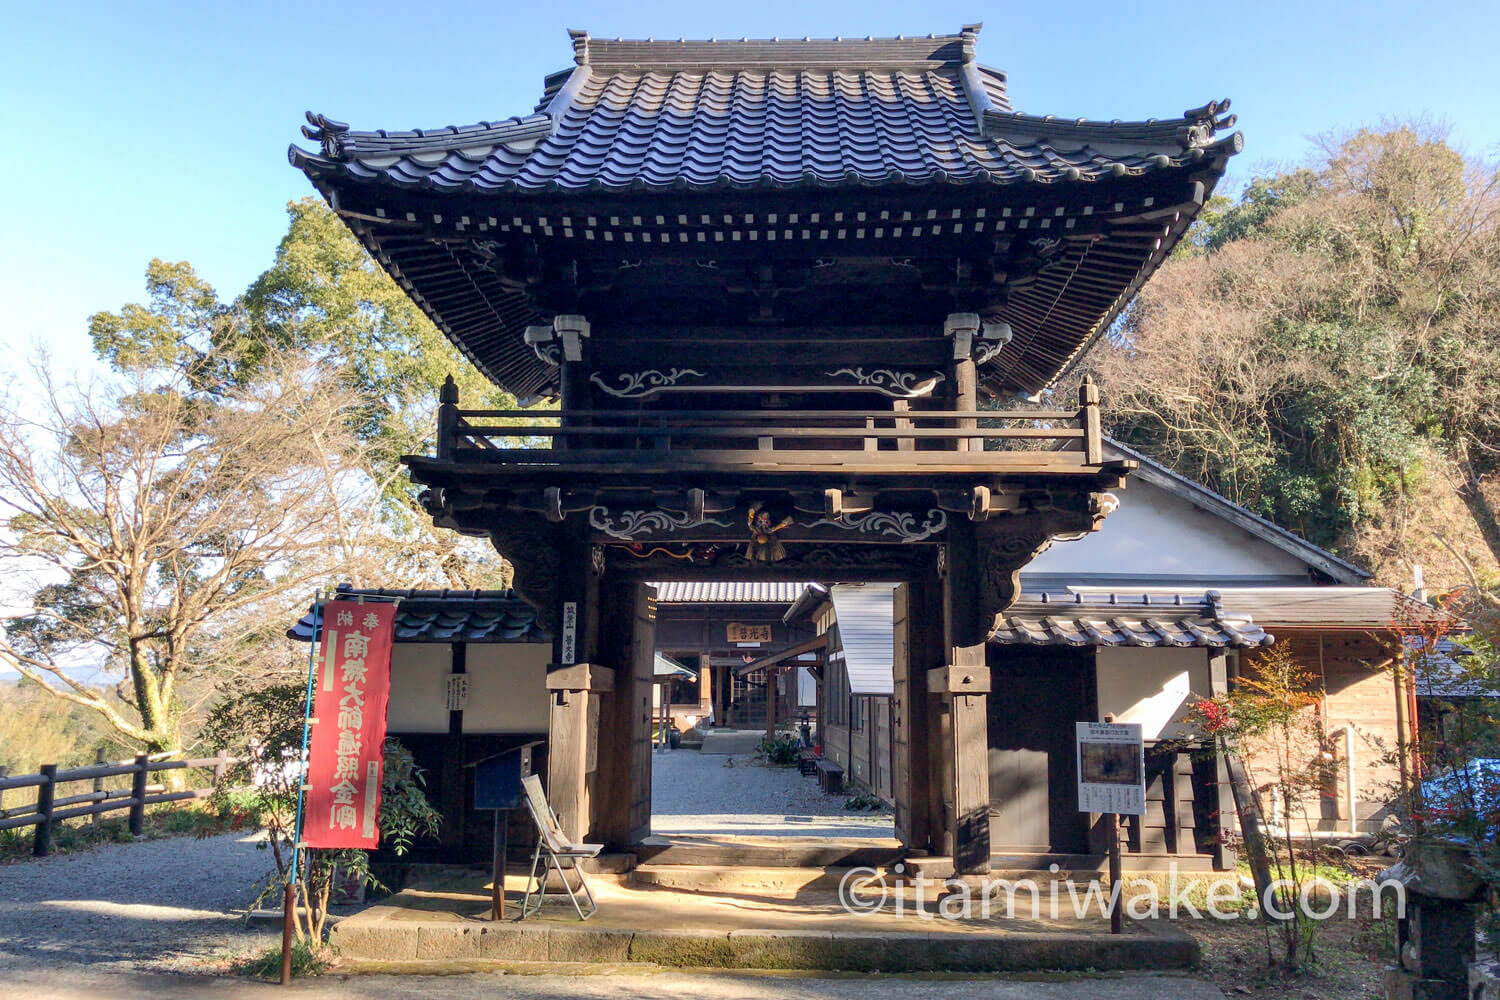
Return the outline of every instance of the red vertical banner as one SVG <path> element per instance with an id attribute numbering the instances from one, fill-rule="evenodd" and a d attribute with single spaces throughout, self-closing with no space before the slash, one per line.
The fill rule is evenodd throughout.
<path id="1" fill-rule="evenodd" d="M 306 847 L 375 849 L 379 839 L 378 823 L 395 607 L 392 603 L 359 604 L 348 601 L 329 601 L 324 606 L 315 687 L 302 839 Z"/>

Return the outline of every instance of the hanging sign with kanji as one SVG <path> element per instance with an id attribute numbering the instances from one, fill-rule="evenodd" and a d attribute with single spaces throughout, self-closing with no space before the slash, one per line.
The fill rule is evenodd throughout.
<path id="1" fill-rule="evenodd" d="M 316 677 L 302 839 L 307 847 L 375 849 L 379 840 L 378 824 L 395 605 L 387 603 L 358 604 L 346 601 L 329 601 L 325 606 Z"/>

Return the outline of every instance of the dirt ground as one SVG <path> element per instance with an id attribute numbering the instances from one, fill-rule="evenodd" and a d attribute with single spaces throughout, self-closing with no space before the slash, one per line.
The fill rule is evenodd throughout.
<path id="1" fill-rule="evenodd" d="M 1316 967 L 1311 971 L 1290 976 L 1268 965 L 1266 928 L 1262 921 L 1180 921 L 1178 926 L 1199 941 L 1203 956 L 1199 974 L 1217 985 L 1227 997 L 1252 996 L 1269 1000 L 1383 1000 L 1385 967 L 1391 962 L 1390 925 L 1384 921 L 1337 918 L 1322 922 L 1315 940 Z M 1279 951 L 1279 943 L 1273 941 L 1272 948 Z"/>

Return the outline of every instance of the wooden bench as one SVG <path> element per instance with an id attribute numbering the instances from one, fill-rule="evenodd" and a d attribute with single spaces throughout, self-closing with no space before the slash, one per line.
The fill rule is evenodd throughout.
<path id="1" fill-rule="evenodd" d="M 827 794 L 842 794 L 843 769 L 833 761 L 826 758 L 817 759 L 816 765 L 817 777 L 820 788 Z"/>

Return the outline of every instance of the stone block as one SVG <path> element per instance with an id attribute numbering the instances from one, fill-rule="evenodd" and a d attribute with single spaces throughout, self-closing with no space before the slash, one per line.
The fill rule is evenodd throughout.
<path id="1" fill-rule="evenodd" d="M 728 938 L 735 967 L 769 969 L 833 969 L 835 956 L 834 933 L 826 931 L 749 929 L 730 931 Z"/>
<path id="2" fill-rule="evenodd" d="M 631 944 L 629 956 L 630 961 L 677 967 L 725 968 L 734 966 L 734 952 L 727 931 L 688 930 L 684 931 L 638 931 Z"/>
<path id="3" fill-rule="evenodd" d="M 630 960 L 631 947 L 635 932 L 627 930 L 617 930 L 588 927 L 585 923 L 575 927 L 550 926 L 546 929 L 547 953 L 546 960 L 552 962 L 624 962 Z"/>

